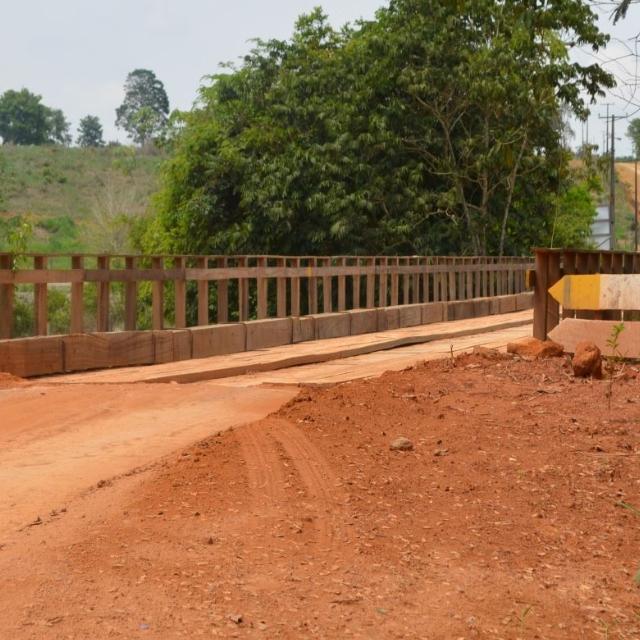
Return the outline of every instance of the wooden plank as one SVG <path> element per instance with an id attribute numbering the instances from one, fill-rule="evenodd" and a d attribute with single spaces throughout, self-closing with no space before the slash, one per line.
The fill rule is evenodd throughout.
<path id="1" fill-rule="evenodd" d="M 198 280 L 197 285 L 198 313 L 197 322 L 199 326 L 204 326 L 209 325 L 209 282 L 205 280 Z M 196 263 L 200 269 L 206 269 L 208 266 L 208 259 L 205 257 L 201 257 L 197 259 Z"/>
<path id="2" fill-rule="evenodd" d="M 456 261 L 454 258 L 450 265 L 450 269 L 447 275 L 448 283 L 448 297 L 451 302 L 457 300 L 456 274 L 455 267 Z"/>
<path id="3" fill-rule="evenodd" d="M 295 277 L 290 280 L 291 309 L 291 315 L 296 317 L 301 315 L 300 294 L 300 277 Z M 300 258 L 294 258 L 293 260 L 296 267 L 300 267 Z"/>
<path id="4" fill-rule="evenodd" d="M 410 276 L 408 273 L 404 273 L 402 277 L 402 304 L 406 305 L 410 303 Z M 408 266 L 409 260 L 405 259 L 402 259 L 402 263 L 406 266 Z"/>
<path id="5" fill-rule="evenodd" d="M 308 272 L 308 314 L 310 315 L 317 314 L 318 310 L 318 282 L 316 277 L 312 275 L 316 270 L 317 263 L 318 259 L 314 258 L 308 259 L 309 265 L 307 268 Z"/>
<path id="6" fill-rule="evenodd" d="M 346 307 L 346 276 L 342 275 L 337 277 L 338 281 L 338 311 L 345 311 Z M 339 262 L 342 266 L 346 266 L 346 258 L 338 258 Z"/>
<path id="7" fill-rule="evenodd" d="M 47 284 L 36 284 L 34 287 L 34 324 L 35 334 L 42 336 L 47 335 L 48 329 L 48 299 Z M 47 257 L 43 256 L 36 256 L 34 259 L 34 268 L 38 270 L 47 268 Z"/>
<path id="8" fill-rule="evenodd" d="M 568 318 L 563 320 L 549 332 L 549 337 L 563 346 L 565 350 L 571 353 L 575 352 L 576 345 L 582 341 L 594 342 L 605 356 L 613 356 L 611 348 L 606 341 L 611 338 L 614 327 L 620 323 L 614 320 L 591 320 Z M 624 329 L 619 335 L 619 351 L 624 358 L 640 358 L 640 322 L 627 322 Z"/>
<path id="9" fill-rule="evenodd" d="M 137 322 L 137 305 L 138 283 L 134 280 L 125 282 L 124 299 L 124 327 L 126 331 L 132 331 L 136 330 Z M 125 269 L 133 271 L 137 269 L 138 257 L 125 257 Z"/>
<path id="10" fill-rule="evenodd" d="M 399 259 L 396 257 L 388 259 L 390 260 L 391 276 L 391 286 L 390 291 L 391 299 L 390 306 L 397 306 L 398 304 L 399 294 L 398 290 L 399 286 L 399 276 L 397 272 L 393 270 L 393 267 L 399 264 Z"/>
<path id="11" fill-rule="evenodd" d="M 634 274 L 593 274 L 589 275 L 565 275 L 548 290 L 552 298 L 561 304 L 575 309 L 598 310 L 640 310 L 640 275 Z"/>
<path id="12" fill-rule="evenodd" d="M 152 284 L 152 328 L 155 330 L 160 330 L 164 328 L 164 283 L 161 281 L 154 281 Z M 156 269 L 162 269 L 164 261 L 163 257 L 152 257 L 152 266 Z"/>
<path id="13" fill-rule="evenodd" d="M 249 280 L 246 278 L 238 278 L 238 300 L 239 320 L 242 322 L 249 320 Z M 244 257 L 237 259 L 237 263 L 242 267 L 248 267 L 248 259 Z"/>
<path id="14" fill-rule="evenodd" d="M 550 253 L 548 257 L 547 266 L 547 286 L 551 288 L 561 277 L 561 253 Z M 559 303 L 553 299 L 547 293 L 547 308 L 546 329 L 547 333 L 560 322 Z"/>
<path id="15" fill-rule="evenodd" d="M 263 319 L 268 317 L 268 279 L 261 274 L 267 265 L 267 258 L 261 256 L 258 260 L 258 275 L 256 279 L 257 281 L 257 319 Z"/>
<path id="16" fill-rule="evenodd" d="M 378 307 L 384 307 L 388 306 L 388 272 L 387 270 L 388 260 L 385 256 L 380 259 L 379 284 L 379 294 Z"/>
<path id="17" fill-rule="evenodd" d="M 322 279 L 323 301 L 323 313 L 330 313 L 333 311 L 332 304 L 332 277 L 328 275 L 324 275 Z M 331 258 L 324 258 L 323 261 L 326 266 L 331 266 Z"/>
<path id="18" fill-rule="evenodd" d="M 15 288 L 13 284 L 0 284 L 0 339 L 7 339 L 12 337 L 13 333 L 13 320 L 14 308 Z M 0 269 L 10 271 L 12 266 L 12 257 L 9 255 L 0 255 Z"/>
<path id="19" fill-rule="evenodd" d="M 577 257 L 575 252 L 569 251 L 565 251 L 563 254 L 563 274 L 575 274 Z M 575 310 L 561 303 L 562 305 L 562 318 L 575 317 Z"/>
<path id="20" fill-rule="evenodd" d="M 547 335 L 546 321 L 547 317 L 547 296 L 548 284 L 547 273 L 548 253 L 541 251 L 536 251 L 535 256 L 536 265 L 535 272 L 534 307 L 533 336 L 541 340 L 545 340 Z"/>
<path id="21" fill-rule="evenodd" d="M 70 308 L 70 333 L 82 333 L 84 330 L 84 282 L 71 283 Z M 84 265 L 84 258 L 81 256 L 73 256 L 71 262 L 72 269 L 82 270 Z"/>
<path id="22" fill-rule="evenodd" d="M 421 266 L 422 272 L 422 280 L 423 302 L 426 303 L 430 303 L 430 273 L 429 268 L 428 259 L 424 258 Z"/>
<path id="23" fill-rule="evenodd" d="M 376 277 L 375 272 L 375 258 L 369 258 L 367 264 L 373 268 L 373 272 L 369 272 L 369 273 L 366 277 L 366 308 L 375 308 L 375 281 Z"/>
<path id="24" fill-rule="evenodd" d="M 411 285 L 412 292 L 411 299 L 412 303 L 416 304 L 420 302 L 420 280 L 419 263 L 419 259 L 415 258 L 412 261 L 415 271 L 412 276 L 412 280 Z"/>
<path id="25" fill-rule="evenodd" d="M 176 329 L 183 329 L 187 327 L 186 314 L 186 282 L 184 278 L 174 280 L 174 298 L 175 308 L 174 325 Z M 186 257 L 177 257 L 175 260 L 175 265 L 177 268 L 184 269 L 186 268 Z"/>
<path id="26" fill-rule="evenodd" d="M 97 299 L 96 322 L 96 328 L 98 332 L 106 332 L 110 330 L 110 316 L 109 312 L 110 306 L 110 285 L 107 279 L 97 282 Z M 97 269 L 104 272 L 109 270 L 110 262 L 110 256 L 102 255 L 97 257 Z"/>
<path id="27" fill-rule="evenodd" d="M 361 281 L 360 270 L 352 276 L 352 309 L 359 309 L 361 305 Z M 360 265 L 360 258 L 355 258 L 355 264 L 359 269 Z"/>
<path id="28" fill-rule="evenodd" d="M 276 307 L 277 317 L 282 318 L 287 316 L 287 277 L 278 277 L 276 281 Z M 282 258 L 278 260 L 278 267 L 286 267 L 286 259 Z"/>
<path id="29" fill-rule="evenodd" d="M 216 305 L 217 312 L 216 314 L 218 323 L 223 324 L 229 321 L 229 279 L 221 279 L 216 281 L 217 292 Z M 225 269 L 228 263 L 226 257 L 216 258 L 216 263 L 218 268 Z"/>

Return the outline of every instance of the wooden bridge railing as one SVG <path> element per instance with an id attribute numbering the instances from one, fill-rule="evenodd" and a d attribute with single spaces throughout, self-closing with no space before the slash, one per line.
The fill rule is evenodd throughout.
<path id="1" fill-rule="evenodd" d="M 533 266 L 530 258 L 461 257 L 257 256 L 40 255 L 32 254 L 20 257 L 18 264 L 10 254 L 0 254 L 0 339 L 14 336 L 14 304 L 17 290 L 33 299 L 34 335 L 49 334 L 48 288 L 54 287 L 69 297 L 68 331 L 72 333 L 87 331 L 86 312 L 95 312 L 95 331 L 137 330 L 140 283 L 151 283 L 151 329 L 187 327 L 187 299 L 198 309 L 191 324 L 209 325 L 214 312 L 218 323 L 256 318 L 292 316 L 423 302 L 450 301 L 519 293 L 525 290 L 525 271 Z M 121 320 L 114 321 L 112 294 L 115 282 L 121 289 L 123 311 Z M 87 285 L 95 287 L 95 309 L 85 309 Z M 166 304 L 168 292 L 172 295 L 171 304 Z"/>
<path id="2" fill-rule="evenodd" d="M 549 249 L 535 249 L 534 323 L 533 332 L 535 338 L 546 339 L 550 331 L 556 327 L 562 319 L 569 318 L 597 320 L 640 320 L 640 298 L 632 309 L 583 309 L 577 310 L 562 306 L 549 294 L 549 289 L 566 275 L 623 274 L 640 274 L 640 253 L 617 251 L 604 251 Z"/>

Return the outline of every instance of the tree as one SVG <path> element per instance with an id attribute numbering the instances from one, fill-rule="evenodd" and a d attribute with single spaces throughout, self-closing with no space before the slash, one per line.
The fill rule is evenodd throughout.
<path id="1" fill-rule="evenodd" d="M 20 91 L 8 90 L 0 98 L 0 134 L 5 144 L 9 143 L 21 145 L 32 144 L 36 145 L 52 143 L 68 144 L 70 140 L 69 133 L 69 126 L 62 111 L 49 108 L 41 102 L 41 96 L 32 93 L 25 88 Z"/>
<path id="2" fill-rule="evenodd" d="M 169 101 L 162 82 L 156 76 L 154 72 L 146 69 L 137 69 L 128 74 L 125 84 L 125 97 L 123 102 L 116 110 L 116 125 L 120 128 L 124 129 L 135 142 L 143 145 L 162 133 L 167 122 L 169 111 Z"/>
<path id="3" fill-rule="evenodd" d="M 640 157 L 640 118 L 634 118 L 629 124 L 627 130 L 627 136 L 631 139 L 635 157 Z"/>
<path id="4" fill-rule="evenodd" d="M 212 77 L 202 89 L 196 108 L 180 115 L 173 144 L 173 156 L 165 169 L 157 216 L 150 222 L 141 244 L 151 251 L 317 254 L 328 253 L 528 253 L 533 244 L 546 244 L 553 233 L 558 198 L 569 189 L 568 153 L 563 149 L 561 115 L 565 105 L 580 116 L 587 112 L 582 96 L 595 97 L 614 80 L 597 65 L 582 66 L 568 60 L 571 43 L 596 49 L 607 42 L 587 1 L 561 0 L 552 3 L 487 0 L 459 0 L 453 4 L 432 0 L 394 0 L 371 21 L 335 31 L 319 9 L 299 19 L 291 41 L 259 41 L 239 66 Z"/>
<path id="5" fill-rule="evenodd" d="M 103 137 L 103 129 L 99 119 L 97 116 L 87 115 L 79 121 L 77 144 L 82 147 L 102 147 L 105 143 Z"/>

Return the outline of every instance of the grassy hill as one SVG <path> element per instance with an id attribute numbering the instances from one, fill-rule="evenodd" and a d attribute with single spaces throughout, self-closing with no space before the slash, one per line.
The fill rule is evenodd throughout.
<path id="1" fill-rule="evenodd" d="M 55 146 L 0 146 L 0 244 L 7 228 L 18 215 L 28 219 L 33 227 L 33 236 L 29 248 L 35 251 L 127 251 L 127 233 L 130 220 L 146 212 L 151 196 L 158 188 L 158 173 L 164 156 L 144 154 L 131 147 L 117 147 L 80 149 Z"/>

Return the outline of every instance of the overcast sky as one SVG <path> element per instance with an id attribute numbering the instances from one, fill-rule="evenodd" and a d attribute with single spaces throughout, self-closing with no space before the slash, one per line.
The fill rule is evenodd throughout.
<path id="1" fill-rule="evenodd" d="M 101 118 L 107 140 L 125 140 L 125 136 L 114 127 L 115 110 L 123 98 L 123 84 L 128 72 L 136 68 L 150 68 L 164 82 L 172 108 L 186 109 L 191 106 L 202 77 L 217 71 L 219 62 L 236 60 L 250 48 L 249 40 L 254 37 L 283 39 L 290 36 L 296 16 L 321 4 L 336 27 L 361 17 L 371 18 L 384 0 L 156 0 L 23 0 L 19 2 L 0 0 L 2 35 L 0 39 L 0 92 L 24 87 L 43 96 L 44 104 L 63 109 L 74 130 L 80 118 L 89 113 Z M 613 30 L 606 14 L 602 21 L 603 27 L 631 47 L 636 46 L 629 40 L 640 31 L 640 6 L 635 6 L 623 24 Z M 640 107 L 640 90 L 634 95 L 632 86 L 622 86 L 607 101 L 615 102 L 616 113 L 631 113 Z M 630 56 L 608 64 L 608 68 L 627 80 L 634 75 L 637 83 L 637 60 Z M 592 142 L 601 143 L 603 124 L 596 118 L 605 109 L 594 108 L 589 131 Z M 600 58 L 616 58 L 629 52 L 616 40 Z M 618 142 L 621 153 L 630 153 L 628 140 Z M 579 123 L 575 128 L 577 143 L 581 140 L 582 132 Z M 622 137 L 627 124 L 621 123 L 617 133 Z M 620 96 L 633 99 L 629 105 Z"/>

